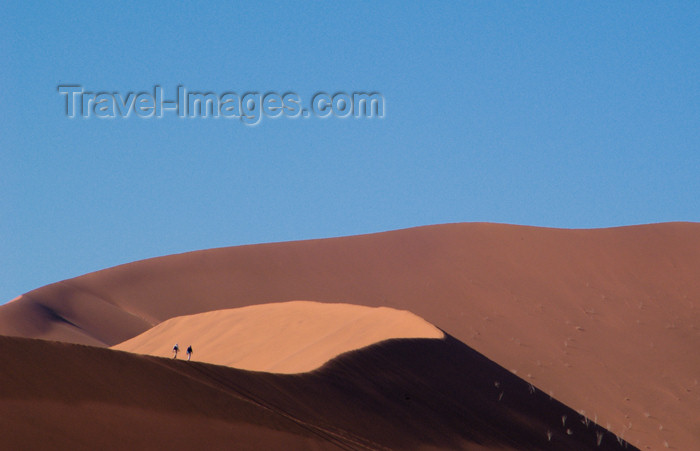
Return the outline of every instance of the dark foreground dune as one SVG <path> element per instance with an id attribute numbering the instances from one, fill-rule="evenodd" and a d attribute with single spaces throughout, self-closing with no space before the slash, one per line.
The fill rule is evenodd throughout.
<path id="1" fill-rule="evenodd" d="M 591 417 L 642 449 L 700 449 L 700 428 L 697 421 L 700 402 L 700 223 L 670 223 L 594 230 L 565 230 L 490 224 L 450 224 L 351 237 L 215 249 L 139 261 L 39 288 L 0 308 L 0 334 L 110 346 L 136 336 L 169 318 L 209 311 L 297 299 L 392 307 L 411 311 L 567 404 Z"/>
<path id="2" fill-rule="evenodd" d="M 443 339 L 394 339 L 344 354 L 314 372 L 295 375 L 250 372 L 221 366 L 138 355 L 96 347 L 21 338 L 0 337 L 0 351 L 6 364 L 0 374 L 0 438 L 5 449 L 198 449 L 204 447 L 208 449 L 504 449 L 601 450 L 634 449 L 611 434 L 479 354 L 448 335 Z"/>

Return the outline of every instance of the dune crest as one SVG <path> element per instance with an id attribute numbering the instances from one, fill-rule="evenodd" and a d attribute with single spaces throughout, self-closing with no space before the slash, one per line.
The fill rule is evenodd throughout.
<path id="1" fill-rule="evenodd" d="M 14 302 L 15 302 L 21 299 L 22 297 L 22 295 L 20 295 L 16 297 L 7 302 L 8 304 Z"/>
<path id="2" fill-rule="evenodd" d="M 211 249 L 138 261 L 39 288 L 0 308 L 0 334 L 111 347 L 134 337 L 171 318 L 210 311 L 301 299 L 407 309 L 578 410 L 585 411 L 641 448 L 700 449 L 700 430 L 695 419 L 700 408 L 700 360 L 697 353 L 700 343 L 700 223 L 670 223 L 588 230 L 571 230 L 479 223 L 437 225 L 359 236 Z M 193 343 L 198 358 L 199 344 Z"/>
<path id="3" fill-rule="evenodd" d="M 312 371 L 340 354 L 366 347 L 385 340 L 401 338 L 443 338 L 444 334 L 436 327 L 410 312 L 383 307 L 377 308 L 338 303 L 333 304 L 307 301 L 290 301 L 214 311 L 177 317 L 164 322 L 138 336 L 112 347 L 113 349 L 169 358 L 173 344 L 178 343 L 181 351 L 179 357 L 183 359 L 186 346 L 193 345 L 195 360 L 242 369 L 288 374 Z"/>
<path id="4" fill-rule="evenodd" d="M 228 367 L 141 355 L 90 346 L 0 336 L 0 353 L 13 364 L 0 373 L 0 433 L 4 449 L 46 449 L 49 442 L 52 450 L 196 449 L 277 450 L 533 450 L 566 451 L 578 450 L 617 451 L 638 449 L 536 388 L 447 334 L 441 339 L 399 339 L 386 341 L 341 355 L 315 371 L 294 375 L 247 371 Z"/>

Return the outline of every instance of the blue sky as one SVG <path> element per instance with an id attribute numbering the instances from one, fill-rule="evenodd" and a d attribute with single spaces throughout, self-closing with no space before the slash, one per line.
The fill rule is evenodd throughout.
<path id="1" fill-rule="evenodd" d="M 455 2 L 451 3 L 367 2 L 188 3 L 160 7 L 139 2 L 104 5 L 87 2 L 68 5 L 17 1 L 0 5 L 0 120 L 0 303 L 47 283 L 139 259 L 211 247 L 358 234 L 437 223 L 484 221 L 555 227 L 586 228 L 669 221 L 700 221 L 700 2 Z M 61 84 L 79 84 L 89 91 L 127 92 L 149 91 L 157 84 L 173 95 L 179 84 L 191 90 L 221 92 L 296 92 L 305 100 L 317 92 L 377 91 L 386 98 L 384 119 L 265 118 L 254 128 L 235 120 L 163 118 L 71 119 L 65 117 L 65 100 L 56 90 Z"/>

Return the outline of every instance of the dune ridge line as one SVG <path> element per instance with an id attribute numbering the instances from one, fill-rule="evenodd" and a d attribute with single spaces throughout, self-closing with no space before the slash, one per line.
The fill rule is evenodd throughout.
<path id="1" fill-rule="evenodd" d="M 172 318 L 131 339 L 112 347 L 113 349 L 164 357 L 171 357 L 173 344 L 178 343 L 183 353 L 179 354 L 181 359 L 187 346 L 192 345 L 194 360 L 249 370 L 288 374 L 312 371 L 340 354 L 365 347 L 381 341 L 400 338 L 441 338 L 445 336 L 438 328 L 410 312 L 384 307 L 370 307 L 340 303 L 322 303 L 310 301 L 289 301 L 281 303 L 262 304 L 233 309 L 226 309 Z"/>

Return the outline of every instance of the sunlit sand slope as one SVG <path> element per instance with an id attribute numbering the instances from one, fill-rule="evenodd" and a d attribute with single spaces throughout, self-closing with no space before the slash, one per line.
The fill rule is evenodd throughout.
<path id="1" fill-rule="evenodd" d="M 593 230 L 564 230 L 492 224 L 448 224 L 353 237 L 213 249 L 135 262 L 39 288 L 0 308 L 0 334 L 60 340 L 109 346 L 128 340 L 169 318 L 215 310 L 299 299 L 396 308 L 413 312 L 576 409 L 590 415 L 642 448 L 700 449 L 700 431 L 696 420 L 700 407 L 700 237 L 700 223 L 671 223 Z"/>
<path id="2" fill-rule="evenodd" d="M 166 321 L 136 337 L 113 347 L 115 349 L 158 356 L 171 356 L 173 344 L 178 343 L 181 349 L 179 357 L 184 359 L 186 346 L 193 345 L 195 360 L 244 369 L 282 373 L 296 373 L 310 371 L 342 353 L 394 338 L 440 338 L 444 335 L 439 329 L 409 312 L 386 308 L 374 308 L 345 304 L 328 304 L 304 301 L 257 305 L 235 309 L 222 310 L 174 318 Z"/>

